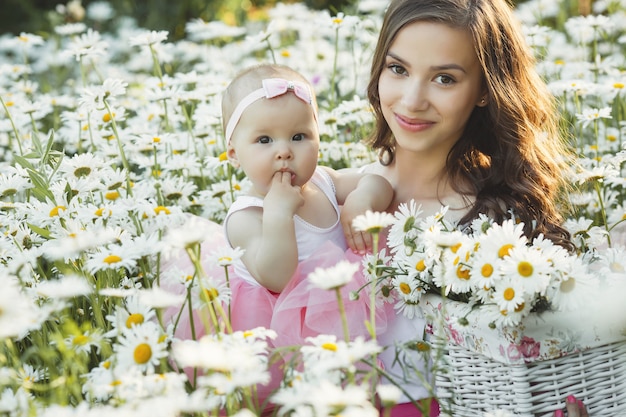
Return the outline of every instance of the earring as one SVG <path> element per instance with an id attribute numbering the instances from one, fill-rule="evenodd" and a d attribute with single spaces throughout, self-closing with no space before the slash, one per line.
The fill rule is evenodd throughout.
<path id="1" fill-rule="evenodd" d="M 481 105 L 485 105 L 486 103 L 486 99 L 484 98 L 482 98 L 480 102 Z"/>

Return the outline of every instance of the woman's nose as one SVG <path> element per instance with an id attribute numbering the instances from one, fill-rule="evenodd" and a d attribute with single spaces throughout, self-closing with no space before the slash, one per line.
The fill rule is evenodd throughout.
<path id="1" fill-rule="evenodd" d="M 407 88 L 403 90 L 401 101 L 403 105 L 407 110 L 414 111 L 421 111 L 426 109 L 429 104 L 427 87 L 420 82 L 414 82 L 407 86 Z"/>

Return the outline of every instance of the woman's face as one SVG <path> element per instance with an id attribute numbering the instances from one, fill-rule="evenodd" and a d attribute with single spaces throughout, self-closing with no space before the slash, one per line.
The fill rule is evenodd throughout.
<path id="1" fill-rule="evenodd" d="M 378 85 L 382 113 L 395 137 L 397 151 L 422 152 L 426 156 L 446 157 L 449 151 L 460 137 L 474 108 L 486 105 L 486 92 L 483 86 L 481 67 L 475 53 L 470 34 L 464 30 L 452 28 L 440 23 L 420 21 L 409 24 L 400 30 L 388 51 Z"/>

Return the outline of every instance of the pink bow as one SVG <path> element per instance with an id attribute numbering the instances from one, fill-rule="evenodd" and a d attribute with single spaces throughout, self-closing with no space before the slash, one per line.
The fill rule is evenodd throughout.
<path id="1" fill-rule="evenodd" d="M 246 108 L 253 103 L 261 98 L 265 98 L 269 99 L 277 97 L 292 91 L 300 99 L 313 107 L 313 116 L 317 121 L 317 115 L 315 107 L 313 105 L 312 94 L 311 90 L 307 84 L 299 81 L 290 81 L 279 78 L 262 79 L 262 88 L 253 91 L 243 98 L 238 104 L 232 113 L 225 130 L 225 138 L 227 143 L 230 143 L 231 138 L 235 128 Z"/>
<path id="2" fill-rule="evenodd" d="M 289 91 L 293 91 L 296 96 L 308 104 L 312 104 L 312 96 L 309 87 L 304 83 L 296 81 L 290 81 L 279 78 L 270 78 L 262 80 L 263 88 L 265 92 L 265 97 L 269 99 L 285 94 Z"/>

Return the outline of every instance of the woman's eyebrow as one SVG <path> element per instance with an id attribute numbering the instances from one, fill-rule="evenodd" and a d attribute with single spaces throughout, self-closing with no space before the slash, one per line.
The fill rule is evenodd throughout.
<path id="1" fill-rule="evenodd" d="M 435 71 L 456 70 L 466 73 L 466 71 L 464 67 L 458 64 L 450 63 L 451 64 L 446 64 L 434 66 L 431 67 L 431 70 Z M 399 56 L 390 51 L 387 55 L 387 57 L 397 61 L 401 63 L 401 64 L 405 66 L 410 67 L 407 61 L 406 61 Z"/>

